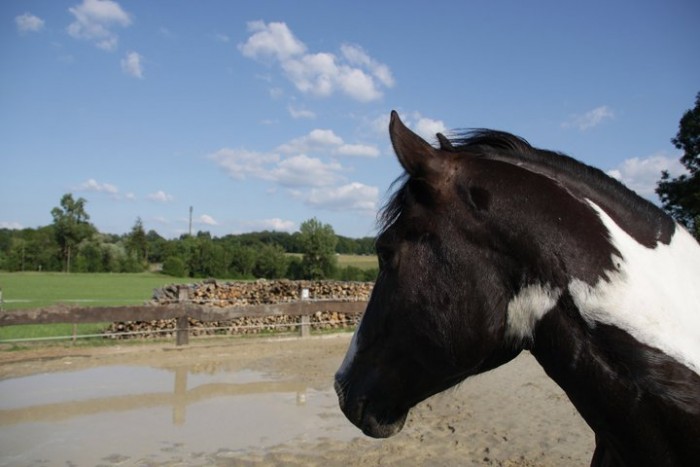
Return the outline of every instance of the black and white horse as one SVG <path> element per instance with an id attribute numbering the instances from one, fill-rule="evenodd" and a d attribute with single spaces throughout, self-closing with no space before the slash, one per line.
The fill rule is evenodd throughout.
<path id="1" fill-rule="evenodd" d="M 336 377 L 336 389 L 344 415 L 370 437 L 388 437 L 401 430 L 409 410 L 419 402 L 464 380 L 510 361 L 523 350 L 528 350 L 564 391 L 597 436 L 592 465 L 700 465 L 700 247 L 690 234 L 657 208 L 600 171 L 561 154 L 532 148 L 526 141 L 506 133 L 483 130 L 450 140 L 438 133 L 440 148 L 435 148 L 405 127 L 394 111 L 390 125 L 391 142 L 405 173 L 402 183 L 383 210 L 381 231 L 376 242 L 380 271 L 369 304 Z"/>

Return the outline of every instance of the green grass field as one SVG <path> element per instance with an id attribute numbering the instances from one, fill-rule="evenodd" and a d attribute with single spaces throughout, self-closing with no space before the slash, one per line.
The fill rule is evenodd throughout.
<path id="1" fill-rule="evenodd" d="M 152 298 L 153 289 L 162 287 L 167 284 L 192 282 L 199 279 L 177 278 L 155 273 L 121 274 L 102 273 L 98 274 L 71 274 L 46 272 L 16 273 L 0 272 L 0 286 L 3 302 L 2 312 L 18 309 L 39 308 L 61 303 L 70 305 L 103 306 L 138 305 Z M 71 336 L 73 332 L 73 324 L 38 324 L 34 325 L 5 326 L 0 327 L 0 340 L 62 336 Z M 338 267 L 353 266 L 362 269 L 378 268 L 376 256 L 338 255 Z M 109 323 L 79 324 L 77 328 L 77 335 L 94 334 L 99 333 Z"/>
<path id="2" fill-rule="evenodd" d="M 153 273 L 123 274 L 113 274 L 107 273 L 97 274 L 31 273 L 8 273 L 0 272 L 0 288 L 2 292 L 4 310 L 43 307 L 58 303 L 97 306 L 111 306 L 140 304 L 151 298 L 153 289 L 167 284 L 187 282 L 189 279 L 180 279 Z"/>
<path id="3" fill-rule="evenodd" d="M 16 309 L 44 307 L 59 303 L 92 306 L 112 306 L 141 304 L 151 298 L 153 289 L 175 282 L 185 282 L 185 280 L 152 273 L 128 274 L 75 274 L 53 273 L 10 273 L 0 272 L 0 285 L 3 301 L 3 312 Z M 73 335 L 73 324 L 33 324 L 0 327 L 0 340 L 55 337 Z M 99 334 L 108 323 L 77 324 L 76 335 Z"/>
<path id="4" fill-rule="evenodd" d="M 376 255 L 356 255 L 340 254 L 336 256 L 338 268 L 343 268 L 350 266 L 356 267 L 363 270 L 378 268 L 378 261 Z M 298 253 L 287 253 L 288 256 L 296 257 L 300 259 L 302 258 L 302 254 Z"/>
<path id="5" fill-rule="evenodd" d="M 338 262 L 338 267 L 343 268 L 347 266 L 352 266 L 361 269 L 365 270 L 369 269 L 378 268 L 378 261 L 376 255 L 341 255 L 343 254 L 337 256 Z"/>

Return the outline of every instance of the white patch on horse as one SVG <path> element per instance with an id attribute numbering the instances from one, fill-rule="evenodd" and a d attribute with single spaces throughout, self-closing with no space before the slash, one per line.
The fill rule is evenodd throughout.
<path id="1" fill-rule="evenodd" d="M 535 284 L 523 288 L 519 292 L 508 304 L 507 311 L 507 321 L 506 336 L 521 340 L 528 340 L 532 339 L 535 326 L 540 319 L 555 306 L 561 294 L 561 290 L 547 285 Z"/>
<path id="2" fill-rule="evenodd" d="M 344 359 L 337 373 L 342 375 L 346 373 L 349 369 L 355 357 L 357 350 L 357 343 L 359 328 L 360 326 L 359 323 L 353 335 L 348 349 Z"/>
<path id="3" fill-rule="evenodd" d="M 615 326 L 627 332 L 640 342 L 660 350 L 700 374 L 700 247 L 687 231 L 678 225 L 669 245 L 657 244 L 655 248 L 648 248 L 638 243 L 615 223 L 599 206 L 588 200 L 608 230 L 611 243 L 621 255 L 612 255 L 616 270 L 608 271 L 593 287 L 580 280 L 573 280 L 568 287 L 573 299 L 583 318 L 593 327 L 597 322 Z"/>

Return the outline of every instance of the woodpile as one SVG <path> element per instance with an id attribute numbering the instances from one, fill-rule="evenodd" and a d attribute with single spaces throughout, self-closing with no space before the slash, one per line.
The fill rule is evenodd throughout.
<path id="1" fill-rule="evenodd" d="M 374 283 L 365 282 L 266 280 L 251 282 L 221 282 L 214 280 L 207 280 L 200 283 L 183 285 L 170 285 L 154 291 L 150 304 L 157 305 L 188 303 L 218 307 L 235 307 L 240 309 L 252 305 L 287 303 L 295 302 L 302 299 L 302 290 L 308 289 L 307 300 L 368 301 Z M 245 316 L 225 320 L 205 322 L 189 318 L 190 336 L 203 336 L 269 333 L 274 332 L 299 332 L 300 316 L 275 315 L 273 316 Z M 114 339 L 143 338 L 156 338 L 169 339 L 175 337 L 177 327 L 175 318 L 163 320 L 114 322 L 104 331 Z M 326 330 L 353 327 L 359 322 L 362 313 L 352 314 L 327 310 L 315 312 L 310 318 L 311 328 L 315 330 Z"/>
<path id="2" fill-rule="evenodd" d="M 160 305 L 177 303 L 181 302 L 184 288 L 184 295 L 190 303 L 223 307 L 283 303 L 296 301 L 301 299 L 302 289 L 307 289 L 310 293 L 308 299 L 329 299 L 349 301 L 367 301 L 373 287 L 373 282 L 312 281 L 270 280 L 262 280 L 251 282 L 222 282 L 211 279 L 200 283 L 183 285 L 170 285 L 154 291 L 153 297 L 150 303 Z"/>

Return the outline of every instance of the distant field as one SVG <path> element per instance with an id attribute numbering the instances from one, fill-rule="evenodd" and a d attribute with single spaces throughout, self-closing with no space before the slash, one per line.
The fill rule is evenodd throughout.
<path id="1" fill-rule="evenodd" d="M 185 280 L 152 273 L 126 274 L 111 274 L 17 273 L 0 272 L 0 285 L 3 301 L 3 311 L 24 308 L 32 308 L 43 307 L 58 303 L 92 306 L 112 306 L 141 304 L 151 298 L 153 290 L 167 284 L 187 281 Z M 51 336 L 70 336 L 73 332 L 73 324 L 38 324 L 0 327 L 0 340 L 24 338 L 43 338 Z M 107 323 L 78 324 L 76 331 L 78 335 L 100 333 Z"/>
<path id="2" fill-rule="evenodd" d="M 343 268 L 349 266 L 357 267 L 357 268 L 365 270 L 369 269 L 378 268 L 378 263 L 376 255 L 356 255 L 340 254 L 336 256 L 338 263 L 338 267 Z M 294 253 L 288 253 L 288 256 L 294 256 L 292 257 L 302 258 L 302 254 Z"/>
<path id="3" fill-rule="evenodd" d="M 167 284 L 187 281 L 187 279 L 175 278 L 154 273 L 120 274 L 103 273 L 99 274 L 59 273 L 10 273 L 0 272 L 0 287 L 2 294 L 4 310 L 42 307 L 57 303 L 78 304 L 97 306 L 137 305 L 151 298 L 153 289 Z"/>
<path id="4" fill-rule="evenodd" d="M 0 272 L 0 291 L 2 291 L 3 310 L 45 307 L 56 303 L 79 304 L 94 306 L 111 306 L 139 304 L 150 299 L 154 288 L 158 288 L 167 284 L 192 282 L 200 279 L 177 278 L 154 273 L 121 274 L 109 273 L 83 274 L 79 273 L 37 272 L 14 273 Z M 353 266 L 364 270 L 378 267 L 376 256 L 353 255 L 337 255 L 339 267 Z"/>
<path id="5" fill-rule="evenodd" d="M 378 261 L 376 255 L 337 255 L 338 262 L 338 266 L 342 268 L 347 266 L 351 266 L 359 268 L 365 270 L 367 269 L 378 268 Z"/>

